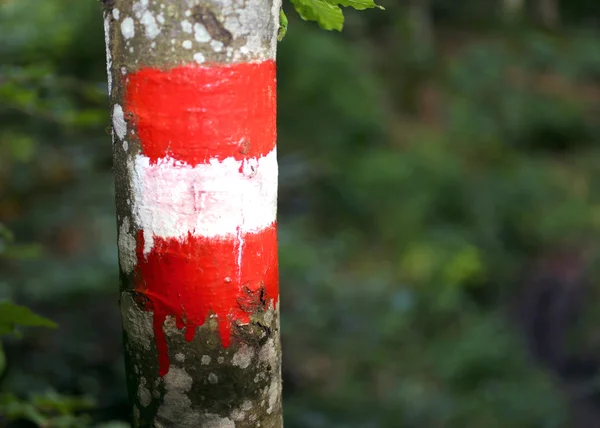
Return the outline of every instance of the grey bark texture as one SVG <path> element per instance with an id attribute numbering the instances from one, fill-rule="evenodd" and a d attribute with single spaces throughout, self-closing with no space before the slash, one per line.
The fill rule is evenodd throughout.
<path id="1" fill-rule="evenodd" d="M 143 309 L 134 290 L 135 252 L 135 226 L 133 222 L 131 186 L 131 160 L 141 149 L 135 130 L 123 112 L 124 83 L 128 74 L 144 66 L 166 69 L 181 64 L 206 61 L 224 63 L 275 58 L 280 0 L 103 0 L 113 145 L 117 218 L 119 234 L 120 296 L 128 389 L 132 401 L 133 427 L 224 428 L 279 428 L 283 426 L 281 408 L 281 354 L 279 334 L 279 313 L 271 305 L 255 314 L 250 324 L 234 326 L 238 340 L 225 350 L 220 343 L 216 319 L 210 318 L 197 330 L 193 341 L 187 342 L 173 319 L 168 318 L 163 328 L 166 333 L 171 364 L 169 372 L 163 377 L 158 374 L 158 358 L 151 314 Z"/>

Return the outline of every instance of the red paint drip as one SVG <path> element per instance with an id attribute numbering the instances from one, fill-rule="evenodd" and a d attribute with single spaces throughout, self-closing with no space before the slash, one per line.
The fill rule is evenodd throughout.
<path id="1" fill-rule="evenodd" d="M 144 154 L 153 163 L 170 156 L 193 166 L 230 157 L 242 161 L 266 155 L 274 149 L 276 140 L 276 69 L 274 60 L 264 62 L 206 66 L 188 65 L 166 70 L 145 68 L 126 76 L 124 107 L 126 118 L 135 128 Z M 234 325 L 248 323 L 252 314 L 272 302 L 276 304 L 278 297 L 277 229 L 274 224 L 260 233 L 239 234 L 234 238 L 208 238 L 189 235 L 186 239 L 153 237 L 153 249 L 147 254 L 143 253 L 145 236 L 139 231 L 137 242 L 138 264 L 136 274 L 136 291 L 146 297 L 145 309 L 153 313 L 154 327 L 159 357 L 160 375 L 168 373 L 170 363 L 163 325 L 168 316 L 174 316 L 178 329 L 185 330 L 185 340 L 192 341 L 196 330 L 212 313 L 216 316 L 222 346 L 228 347 L 232 338 Z"/>
<path id="2" fill-rule="evenodd" d="M 154 327 L 159 357 L 160 376 L 164 376 L 169 370 L 170 362 L 163 324 L 167 316 L 174 316 L 178 329 L 185 329 L 185 339 L 191 341 L 194 337 L 196 328 L 203 325 L 210 313 L 216 315 L 223 347 L 229 347 L 234 323 L 246 324 L 259 307 L 277 303 L 278 296 L 277 228 L 275 224 L 261 232 L 244 234 L 240 238 L 211 238 L 190 236 L 182 241 L 175 238 L 154 238 L 154 245 L 149 254 L 143 255 L 144 243 L 143 232 L 139 232 L 137 241 L 138 277 L 137 291 L 147 298 L 147 310 L 153 311 Z"/>
<path id="3" fill-rule="evenodd" d="M 125 107 L 126 117 L 136 125 L 144 154 L 154 163 L 160 159 L 169 156 L 194 166 L 201 163 L 206 163 L 215 158 L 220 160 L 230 157 L 240 160 L 263 156 L 272 151 L 276 141 L 276 68 L 274 60 L 262 62 L 204 66 L 188 65 L 166 71 L 147 67 L 126 76 Z"/>

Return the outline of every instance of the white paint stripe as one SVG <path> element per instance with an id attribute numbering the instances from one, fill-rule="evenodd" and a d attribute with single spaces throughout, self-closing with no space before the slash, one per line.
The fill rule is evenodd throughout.
<path id="1" fill-rule="evenodd" d="M 138 228 L 144 231 L 145 244 L 145 253 L 149 252 L 153 247 L 152 237 L 175 237 L 183 239 L 190 233 L 195 236 L 236 238 L 239 233 L 258 232 L 273 224 L 276 219 L 277 203 L 278 168 L 276 148 L 267 155 L 261 158 L 238 161 L 231 157 L 221 161 L 213 160 L 208 164 L 203 164 L 193 167 L 183 162 L 166 157 L 152 166 L 147 156 L 137 155 L 132 166 L 132 190 L 134 197 L 133 211 Z"/>

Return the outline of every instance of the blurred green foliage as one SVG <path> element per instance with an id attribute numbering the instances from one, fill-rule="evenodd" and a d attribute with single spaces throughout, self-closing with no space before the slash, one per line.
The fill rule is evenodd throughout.
<path id="1" fill-rule="evenodd" d="M 516 20 L 505 20 L 501 0 L 433 1 L 431 10 L 418 10 L 420 2 L 381 1 L 387 12 L 348 12 L 343 34 L 324 32 L 289 13 L 290 31 L 279 47 L 280 254 L 286 426 L 292 428 L 451 427 L 589 427 L 600 412 L 597 383 L 593 375 L 570 379 L 565 368 L 539 362 L 530 351 L 536 341 L 521 318 L 540 318 L 538 298 L 540 284 L 523 274 L 530 271 L 554 279 L 553 297 L 567 306 L 575 289 L 585 290 L 574 325 L 557 311 L 533 323 L 570 356 L 585 356 L 600 368 L 597 331 L 599 298 L 597 260 L 600 225 L 600 179 L 598 109 L 600 105 L 600 40 L 592 25 L 600 16 L 597 5 L 581 0 L 560 3 L 561 27 L 541 30 L 533 10 Z M 6 340 L 7 368 L 0 387 L 11 410 L 25 416 L 49 388 L 62 393 L 51 399 L 55 417 L 84 417 L 89 425 L 127 417 L 117 300 L 117 258 L 102 26 L 99 5 L 90 0 L 11 0 L 0 3 L 0 26 L 6 36 L 0 46 L 0 219 L 16 236 L 15 257 L 0 259 L 0 297 L 30 306 L 60 324 L 59 330 L 31 330 L 20 339 Z M 94 407 L 84 411 L 68 397 L 95 397 Z M 580 274 L 586 281 L 565 280 Z M 427 24 L 434 37 L 427 41 Z M 573 262 L 582 253 L 585 262 Z"/>

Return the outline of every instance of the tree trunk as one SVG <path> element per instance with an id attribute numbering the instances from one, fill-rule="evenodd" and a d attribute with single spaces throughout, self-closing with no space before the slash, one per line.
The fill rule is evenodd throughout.
<path id="1" fill-rule="evenodd" d="M 540 20 L 542 24 L 546 27 L 551 29 L 556 27 L 559 23 L 560 19 L 559 8 L 558 0 L 537 0 L 537 12 Z"/>
<path id="2" fill-rule="evenodd" d="M 426 50 L 429 55 L 434 47 L 434 28 L 432 20 L 430 3 L 429 0 L 411 0 L 407 3 L 409 11 L 409 23 L 411 30 L 411 36 L 413 40 L 420 49 Z"/>
<path id="3" fill-rule="evenodd" d="M 521 19 L 524 11 L 525 5 L 525 0 L 503 0 L 503 4 L 505 13 L 509 20 Z"/>
<path id="4" fill-rule="evenodd" d="M 120 304 L 122 313 L 127 379 L 135 427 L 282 428 L 276 204 L 277 192 L 275 51 L 281 0 L 104 0 L 104 9 L 116 193 L 120 271 Z"/>

